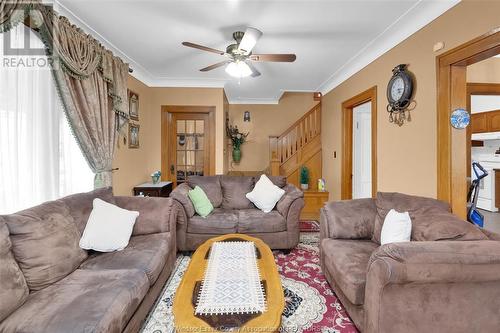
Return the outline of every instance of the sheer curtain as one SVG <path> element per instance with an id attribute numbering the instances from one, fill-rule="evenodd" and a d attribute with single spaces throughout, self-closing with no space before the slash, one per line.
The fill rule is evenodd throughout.
<path id="1" fill-rule="evenodd" d="M 74 193 L 92 190 L 94 176 L 83 156 L 72 134 L 57 95 L 49 65 L 43 67 L 44 61 L 36 61 L 43 66 L 34 66 L 19 65 L 21 60 L 29 61 L 28 57 L 16 57 L 6 56 L 3 49 L 5 36 L 10 33 L 11 47 L 23 47 L 25 40 L 25 34 L 29 34 L 30 47 L 42 47 L 41 40 L 20 23 L 17 27 L 6 33 L 0 34 L 1 58 L 17 58 L 16 67 L 13 61 L 7 62 L 2 59 L 0 70 L 0 214 L 11 213 L 50 200 Z M 44 58 L 36 55 L 37 59 Z"/>

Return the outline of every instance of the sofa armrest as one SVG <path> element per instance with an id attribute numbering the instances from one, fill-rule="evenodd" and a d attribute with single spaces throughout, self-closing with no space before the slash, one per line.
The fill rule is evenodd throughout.
<path id="1" fill-rule="evenodd" d="M 377 211 L 374 199 L 368 198 L 366 199 L 360 199 L 331 202 L 327 203 L 321 210 L 321 239 L 325 238 L 344 239 L 371 239 L 373 232 Z"/>
<path id="2" fill-rule="evenodd" d="M 139 216 L 135 224 L 132 235 L 142 235 L 165 232 L 173 232 L 175 236 L 175 226 L 177 218 L 177 210 L 173 203 L 173 199 L 169 198 L 151 197 L 140 197 L 116 196 L 115 199 L 117 206 L 129 210 L 139 211 Z"/>
<path id="3" fill-rule="evenodd" d="M 170 197 L 179 202 L 184 209 L 186 214 L 188 218 L 194 216 L 195 212 L 194 207 L 189 197 L 188 198 L 188 193 L 191 189 L 189 185 L 185 183 L 183 183 L 178 186 L 171 192 Z"/>
<path id="4" fill-rule="evenodd" d="M 372 255 L 368 264 L 365 291 L 365 322 L 364 331 L 369 333 L 380 332 L 388 333 L 392 332 L 415 331 L 415 326 L 420 331 L 446 331 L 461 332 L 478 331 L 475 323 L 482 322 L 481 331 L 487 332 L 496 327 L 500 327 L 500 318 L 496 318 L 491 321 L 485 319 L 490 317 L 490 313 L 498 312 L 500 292 L 500 242 L 496 241 L 443 241 L 392 243 L 381 246 Z M 477 318 L 481 321 L 468 322 L 466 318 Z"/>
<path id="5" fill-rule="evenodd" d="M 285 193 L 277 203 L 276 208 L 280 214 L 286 218 L 288 216 L 288 212 L 293 203 L 296 199 L 303 198 L 304 196 L 303 192 L 297 188 L 297 187 L 292 184 L 288 184 L 282 189 L 286 191 L 285 192 Z"/>

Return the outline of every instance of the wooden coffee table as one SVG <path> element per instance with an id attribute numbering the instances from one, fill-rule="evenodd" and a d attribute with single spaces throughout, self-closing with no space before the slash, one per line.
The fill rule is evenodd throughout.
<path id="1" fill-rule="evenodd" d="M 177 332 L 212 332 L 225 331 L 229 329 L 233 332 L 277 332 L 281 324 L 281 319 L 285 304 L 284 295 L 279 275 L 272 252 L 268 246 L 260 239 L 241 234 L 229 234 L 208 240 L 195 251 L 176 292 L 173 307 L 174 322 Z M 247 315 L 237 314 L 233 315 L 201 316 L 195 315 L 195 303 L 201 282 L 204 277 L 208 256 L 212 243 L 219 241 L 251 241 L 255 243 L 257 255 L 257 260 L 267 303 L 267 310 L 261 314 Z"/>

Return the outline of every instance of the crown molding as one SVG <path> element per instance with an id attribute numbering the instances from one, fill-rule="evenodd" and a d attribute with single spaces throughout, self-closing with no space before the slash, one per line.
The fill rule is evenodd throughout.
<path id="1" fill-rule="evenodd" d="M 446 0 L 434 1 L 420 0 L 410 8 L 380 34 L 355 55 L 351 58 L 338 70 L 334 73 L 324 82 L 316 89 L 325 95 L 375 60 L 391 49 L 453 7 L 458 4 L 461 0 L 444 1 Z"/>
<path id="2" fill-rule="evenodd" d="M 226 95 L 228 99 L 229 104 L 259 104 L 263 105 L 265 104 L 274 105 L 279 104 L 279 102 L 281 98 L 285 92 L 284 90 L 280 90 L 279 94 L 277 96 L 270 98 L 238 98 L 240 97 L 233 98 L 229 96 L 228 95 L 226 91 Z"/>
<path id="3" fill-rule="evenodd" d="M 226 83 L 230 80 L 226 79 L 222 79 L 188 78 L 177 78 L 157 77 L 149 81 L 148 86 L 151 87 L 167 87 L 190 88 L 224 88 Z"/>

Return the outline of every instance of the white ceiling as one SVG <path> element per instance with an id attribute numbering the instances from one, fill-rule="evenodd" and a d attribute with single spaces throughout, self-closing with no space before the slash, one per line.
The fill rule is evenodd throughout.
<path id="1" fill-rule="evenodd" d="M 287 1 L 267 0 L 227 0 L 211 1 L 177 0 L 58 0 L 56 6 L 57 10 L 100 40 L 117 54 L 129 62 L 134 71 L 133 75 L 149 86 L 224 87 L 230 103 L 277 103 L 284 91 L 320 91 L 326 93 L 385 52 L 456 4 L 460 0 L 356 0 L 346 1 L 330 0 Z M 223 67 L 209 72 L 199 72 L 200 68 L 224 60 L 221 56 L 181 46 L 181 41 L 190 41 L 223 50 L 232 40 L 232 31 L 243 30 L 248 26 L 252 26 L 261 30 L 264 34 L 254 49 L 254 53 L 295 53 L 298 59 L 293 63 L 259 63 L 255 65 L 263 75 L 256 78 L 233 79 L 226 74 Z"/>

